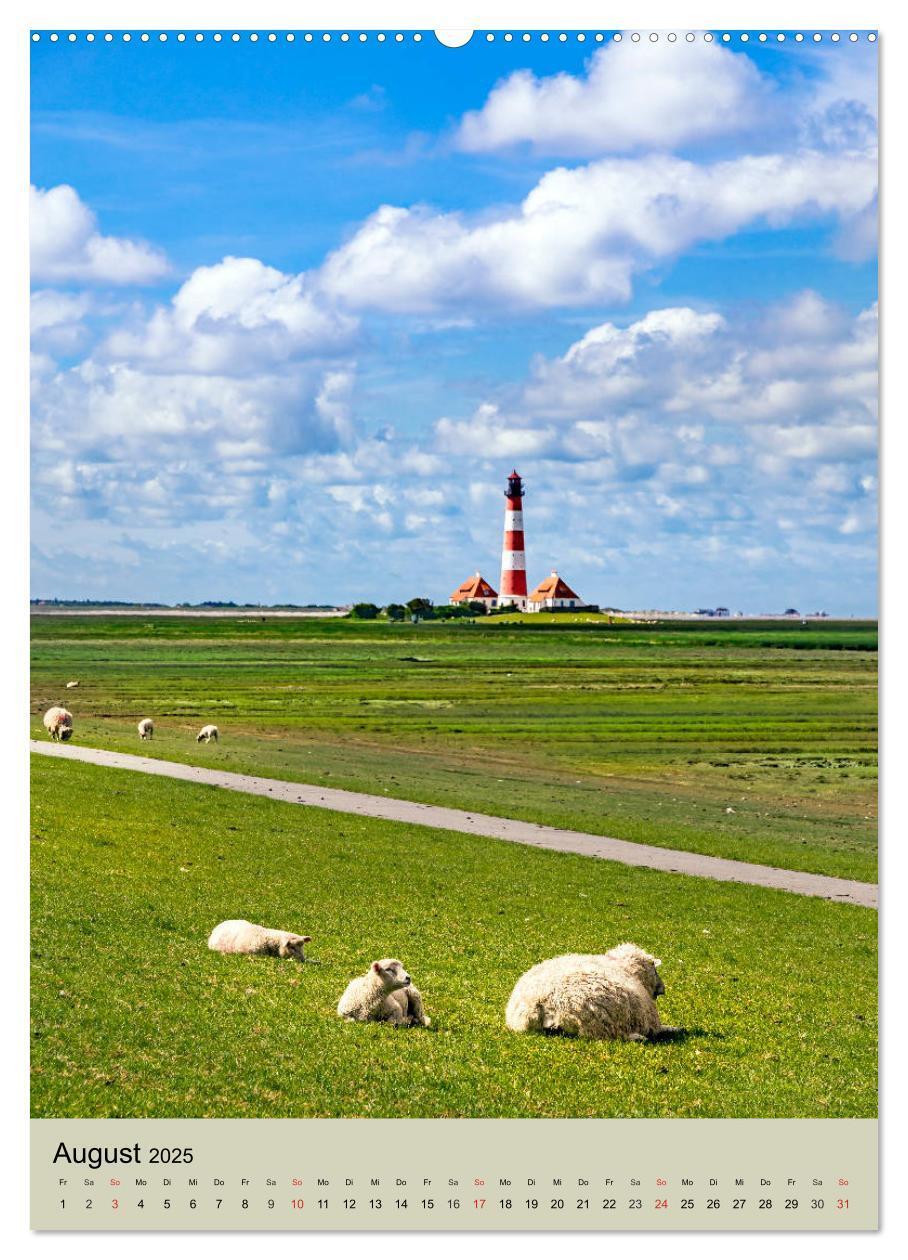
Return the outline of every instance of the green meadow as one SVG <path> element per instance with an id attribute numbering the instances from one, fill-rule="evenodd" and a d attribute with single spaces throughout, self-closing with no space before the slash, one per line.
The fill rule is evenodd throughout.
<path id="1" fill-rule="evenodd" d="M 486 1116 L 872 1116 L 876 1114 L 876 916 L 871 910 L 755 888 L 667 874 L 431 829 L 329 813 L 135 773 L 33 757 L 33 1114 L 40 1116 Z M 525 967 L 565 951 L 600 951 L 628 938 L 663 957 L 662 1019 L 685 1030 L 674 1040 L 641 1045 L 510 1034 L 502 1015 L 512 985 Z M 425 996 L 431 1029 L 347 1024 L 333 1013 L 348 980 L 388 953 L 402 958 Z M 235 915 L 311 934 L 311 964 L 215 955 L 206 949 L 206 936 L 217 921 Z M 71 641 L 53 646 L 78 657 L 88 696 L 103 680 L 119 711 L 107 717 L 99 700 L 94 722 L 126 721 L 126 679 L 153 688 L 153 652 L 113 640 L 111 654 Z M 227 640 L 196 668 L 254 711 L 267 695 L 251 666 L 207 672 L 220 652 L 237 662 L 242 647 Z M 164 652 L 159 697 L 189 675 L 190 645 L 177 637 Z M 324 698 L 308 718 L 332 730 Z M 376 664 L 373 696 L 389 672 Z M 260 712 L 248 733 L 270 729 Z"/>
<path id="2" fill-rule="evenodd" d="M 148 715 L 156 722 L 156 739 L 140 748 L 147 755 L 523 818 L 648 843 L 863 880 L 876 879 L 877 631 L 873 622 L 762 622 L 623 624 L 590 615 L 480 618 L 475 622 L 400 624 L 332 619 L 154 617 L 33 616 L 32 733 L 44 739 L 40 716 L 50 704 L 64 702 L 75 714 L 75 742 L 124 751 L 139 751 L 135 722 Z M 209 720 L 220 726 L 221 744 L 197 746 L 193 735 Z"/>

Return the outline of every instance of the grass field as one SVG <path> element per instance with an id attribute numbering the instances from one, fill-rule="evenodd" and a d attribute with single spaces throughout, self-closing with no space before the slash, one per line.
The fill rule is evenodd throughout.
<path id="1" fill-rule="evenodd" d="M 141 751 L 161 757 L 489 812 L 682 849 L 867 880 L 876 878 L 876 623 L 765 623 L 610 625 L 602 619 L 488 618 L 471 625 L 358 623 L 347 620 L 289 620 L 33 616 L 32 732 L 44 739 L 39 716 L 49 704 L 63 701 L 76 715 L 76 742 L 121 750 L 138 749 L 135 722 L 145 715 L 156 719 L 156 740 Z M 212 719 L 224 736 L 219 746 L 197 746 L 193 734 Z M 80 689 L 63 690 L 74 677 Z"/>
<path id="2" fill-rule="evenodd" d="M 876 915 L 869 910 L 776 892 L 648 871 L 479 838 L 327 813 L 143 775 L 35 757 L 33 795 L 33 1114 L 40 1116 L 871 1116 L 876 1114 Z M 688 1031 L 677 1041 L 643 1045 L 510 1035 L 503 1026 L 503 1007 L 517 975 L 540 958 L 571 950 L 598 951 L 630 938 L 663 957 L 662 1019 Z M 374 957 L 400 955 L 422 990 L 433 1025 L 428 1031 L 345 1024 L 333 1012 L 344 985 Z M 310 933 L 315 965 L 211 954 L 204 943 L 215 922 L 236 915 Z"/>

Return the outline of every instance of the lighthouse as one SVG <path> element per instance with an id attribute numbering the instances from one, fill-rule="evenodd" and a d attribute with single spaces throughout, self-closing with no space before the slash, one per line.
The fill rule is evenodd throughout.
<path id="1" fill-rule="evenodd" d="M 514 469 L 508 478 L 508 485 L 505 493 L 506 503 L 499 600 L 499 606 L 513 605 L 525 611 L 527 600 L 526 570 L 523 519 L 523 504 L 524 490 L 521 478 Z"/>

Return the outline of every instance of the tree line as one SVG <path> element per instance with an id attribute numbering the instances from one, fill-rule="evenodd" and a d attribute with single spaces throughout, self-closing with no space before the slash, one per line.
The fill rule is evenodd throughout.
<path id="1" fill-rule="evenodd" d="M 401 622 L 407 620 L 422 620 L 468 618 L 487 615 L 488 610 L 484 604 L 478 601 L 471 601 L 455 604 L 435 605 L 430 599 L 423 597 L 416 597 L 404 603 L 391 603 L 383 607 L 371 602 L 360 602 L 352 605 L 349 616 L 359 620 L 372 620 L 384 618 L 390 621 Z"/>

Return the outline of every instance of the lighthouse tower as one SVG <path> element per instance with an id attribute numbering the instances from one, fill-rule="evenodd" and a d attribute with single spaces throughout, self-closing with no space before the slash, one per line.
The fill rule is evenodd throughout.
<path id="1" fill-rule="evenodd" d="M 508 478 L 508 486 L 505 492 L 506 503 L 499 601 L 500 606 L 513 605 L 525 611 L 527 600 L 526 570 L 522 504 L 524 493 L 522 479 L 514 469 Z"/>

